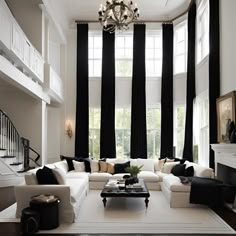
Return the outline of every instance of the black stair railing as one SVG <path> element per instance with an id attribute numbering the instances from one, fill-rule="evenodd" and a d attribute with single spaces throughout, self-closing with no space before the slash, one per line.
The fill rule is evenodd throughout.
<path id="1" fill-rule="evenodd" d="M 29 144 L 29 140 L 21 137 L 18 132 L 14 125 L 10 119 L 5 112 L 3 112 L 0 108 L 0 150 L 5 150 L 5 155 L 1 157 L 4 158 L 14 158 L 14 162 L 9 165 L 18 165 L 23 164 L 23 168 L 22 172 L 26 171 L 32 168 L 29 165 L 29 161 L 32 160 L 36 165 L 40 165 L 37 162 L 40 157 L 40 156 L 35 150 L 31 148 Z M 34 152 L 37 156 L 35 159 L 31 158 L 29 155 L 30 150 Z"/>
<path id="2" fill-rule="evenodd" d="M 22 141 L 20 136 L 17 130 L 12 122 L 5 112 L 4 113 L 1 109 L 0 111 L 0 148 L 1 150 L 5 150 L 5 155 L 1 157 L 4 158 L 15 158 L 15 161 L 11 164 L 13 165 L 17 165 L 22 164 L 24 154 L 24 150 Z"/>

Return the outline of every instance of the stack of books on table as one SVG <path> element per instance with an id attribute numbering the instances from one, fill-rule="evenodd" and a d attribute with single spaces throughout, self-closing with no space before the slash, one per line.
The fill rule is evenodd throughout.
<path id="1" fill-rule="evenodd" d="M 143 186 L 139 183 L 134 183 L 136 184 L 128 185 L 125 187 L 129 190 L 142 191 L 143 190 Z"/>
<path id="2" fill-rule="evenodd" d="M 113 190 L 119 189 L 119 184 L 118 186 L 117 180 L 110 180 L 106 183 L 105 187 L 106 189 Z"/>

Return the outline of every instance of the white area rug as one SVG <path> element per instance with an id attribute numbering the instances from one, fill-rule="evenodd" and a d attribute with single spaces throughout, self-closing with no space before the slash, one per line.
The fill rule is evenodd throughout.
<path id="1" fill-rule="evenodd" d="M 152 191 L 148 208 L 146 209 L 143 198 L 133 199 L 135 198 L 120 198 L 108 199 L 106 208 L 104 208 L 102 200 L 100 196 L 100 191 L 91 190 L 80 209 L 79 216 L 75 223 L 71 224 L 61 224 L 57 229 L 46 231 L 42 231 L 42 233 L 59 234 L 67 233 L 86 234 L 126 234 L 130 233 L 135 234 L 163 234 L 174 233 L 183 234 L 181 233 L 190 234 L 198 233 L 201 234 L 236 234 L 234 230 L 217 215 L 211 210 L 207 208 L 170 208 L 168 203 L 161 191 Z M 1 219 L 5 213 L 6 218 L 10 219 L 14 208 L 13 209 L 0 213 L 0 217 Z"/>

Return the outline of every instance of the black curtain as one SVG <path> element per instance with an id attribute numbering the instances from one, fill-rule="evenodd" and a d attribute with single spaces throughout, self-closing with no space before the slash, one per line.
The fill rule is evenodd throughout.
<path id="1" fill-rule="evenodd" d="M 196 95 L 195 88 L 195 34 L 196 12 L 196 5 L 194 1 L 188 13 L 188 51 L 187 72 L 187 88 L 186 95 L 187 93 L 186 100 L 186 111 L 185 132 L 185 136 L 183 154 L 183 158 L 184 158 L 192 162 L 193 160 L 193 101 Z"/>
<path id="2" fill-rule="evenodd" d="M 219 21 L 219 0 L 209 0 L 209 7 L 210 11 L 209 22 L 210 23 L 209 30 L 209 140 L 210 144 L 217 143 L 217 117 L 216 104 L 216 100 L 220 95 L 220 44 Z M 214 151 L 209 147 L 210 160 L 209 164 L 211 168 L 214 168 Z"/>
<path id="3" fill-rule="evenodd" d="M 163 52 L 162 73 L 162 77 L 161 98 L 161 143 L 160 158 L 173 157 L 173 24 L 162 24 L 163 32 Z"/>
<path id="4" fill-rule="evenodd" d="M 145 79 L 146 75 L 145 68 L 145 33 L 146 25 L 134 25 L 133 42 L 133 69 L 132 88 L 132 92 L 131 115 L 131 146 L 130 151 L 131 149 L 130 158 L 147 158 L 147 147 L 146 124 L 146 90 Z"/>
<path id="5" fill-rule="evenodd" d="M 103 38 L 102 61 L 102 77 L 101 100 L 101 116 L 100 139 L 100 158 L 116 158 L 116 152 L 115 129 L 115 35 L 113 32 L 112 34 L 106 31 L 103 31 Z"/>
<path id="6" fill-rule="evenodd" d="M 88 111 L 88 24 L 78 24 L 77 27 L 77 84 L 76 111 L 76 115 L 75 138 L 75 156 L 80 157 L 89 157 L 89 147 L 88 149 L 89 141 L 89 134 Z"/>

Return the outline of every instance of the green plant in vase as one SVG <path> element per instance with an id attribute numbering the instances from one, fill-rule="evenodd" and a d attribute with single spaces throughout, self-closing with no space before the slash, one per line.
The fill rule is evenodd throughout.
<path id="1" fill-rule="evenodd" d="M 129 174 L 130 172 L 130 176 L 131 176 L 129 180 L 130 184 L 135 183 L 139 182 L 138 181 L 138 177 L 136 176 L 140 173 L 143 166 L 143 165 L 138 166 L 136 165 L 132 165 L 130 166 L 125 168 L 125 169 Z"/>

